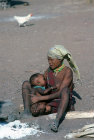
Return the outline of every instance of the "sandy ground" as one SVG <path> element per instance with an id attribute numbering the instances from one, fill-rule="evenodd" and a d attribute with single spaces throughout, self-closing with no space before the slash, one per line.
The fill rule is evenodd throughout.
<path id="1" fill-rule="evenodd" d="M 85 111 L 94 110 L 94 87 L 93 89 L 94 83 L 94 69 L 93 65 L 94 59 L 93 55 L 94 37 L 94 0 L 89 0 L 58 0 L 27 0 L 30 4 L 29 6 L 25 6 L 22 4 L 15 5 L 11 8 L 6 10 L 1 10 L 0 13 L 0 101 L 7 100 L 11 100 L 18 108 L 22 103 L 21 90 L 21 86 L 24 81 L 29 79 L 30 75 L 36 72 L 44 72 L 48 66 L 47 59 L 47 53 L 48 49 L 56 44 L 60 44 L 64 45 L 68 49 L 69 49 L 73 56 L 80 70 L 82 82 L 82 86 L 78 85 L 75 88 L 75 90 L 82 99 L 80 99 L 75 95 L 76 104 L 75 106 L 76 110 L 81 110 Z M 77 129 L 81 127 L 85 124 L 89 124 L 89 123 L 93 122 L 93 119 L 87 119 L 81 120 L 83 119 L 75 120 L 64 120 L 62 124 L 60 125 L 59 132 L 56 134 L 50 131 L 47 120 L 43 116 L 38 118 L 32 118 L 32 120 L 36 121 L 44 131 L 45 130 L 48 134 L 43 134 L 39 137 L 32 137 L 32 136 L 24 138 L 26 140 L 33 139 L 38 140 L 36 139 L 42 140 L 46 139 L 55 140 L 59 140 L 64 139 L 64 136 L 72 130 Z M 32 13 L 35 18 L 30 21 L 26 27 L 22 27 L 20 28 L 16 22 L 12 20 L 14 15 L 20 16 L 24 16 L 30 13 Z M 75 74 L 74 77 L 75 80 Z"/>

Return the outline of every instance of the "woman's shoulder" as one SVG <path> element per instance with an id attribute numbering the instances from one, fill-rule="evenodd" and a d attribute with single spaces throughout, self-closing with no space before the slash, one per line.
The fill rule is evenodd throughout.
<path id="1" fill-rule="evenodd" d="M 66 66 L 65 65 L 65 69 L 64 67 L 65 71 L 64 69 L 65 73 L 72 73 L 72 69 L 70 67 Z"/>

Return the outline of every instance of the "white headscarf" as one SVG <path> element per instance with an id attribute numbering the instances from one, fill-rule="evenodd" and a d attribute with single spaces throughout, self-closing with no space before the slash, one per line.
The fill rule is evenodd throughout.
<path id="1" fill-rule="evenodd" d="M 54 58 L 62 60 L 64 59 L 68 59 L 67 60 L 70 66 L 73 70 L 74 72 L 77 76 L 77 80 L 80 80 L 80 73 L 78 67 L 74 61 L 72 57 L 70 52 L 66 49 L 65 50 L 64 46 L 60 45 L 55 45 L 53 48 L 49 49 L 48 53 L 48 57 L 50 57 L 54 59 Z"/>

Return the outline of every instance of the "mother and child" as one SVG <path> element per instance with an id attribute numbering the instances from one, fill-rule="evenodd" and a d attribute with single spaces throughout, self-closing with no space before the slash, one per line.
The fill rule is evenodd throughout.
<path id="1" fill-rule="evenodd" d="M 31 76 L 29 80 L 30 81 L 24 81 L 22 87 L 22 94 L 24 106 L 24 113 L 28 115 L 38 116 L 52 113 L 57 113 L 55 120 L 53 120 L 51 125 L 50 126 L 52 131 L 57 132 L 58 132 L 58 128 L 62 119 L 64 116 L 66 111 L 71 111 L 75 110 L 72 98 L 72 93 L 74 88 L 73 79 L 73 71 L 77 76 L 77 80 L 81 79 L 80 78 L 80 74 L 77 66 L 75 62 L 74 62 L 70 52 L 61 45 L 55 45 L 54 47 L 50 48 L 47 55 L 48 59 L 49 66 L 47 70 L 43 73 L 45 74 L 36 73 Z M 68 67 L 64 65 L 64 60 L 65 58 L 68 62 L 71 68 Z"/>

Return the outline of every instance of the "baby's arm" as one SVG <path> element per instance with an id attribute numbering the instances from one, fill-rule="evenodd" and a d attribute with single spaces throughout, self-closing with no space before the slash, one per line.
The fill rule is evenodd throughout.
<path id="1" fill-rule="evenodd" d="M 44 95 L 51 91 L 56 90 L 54 91 L 59 91 L 60 87 L 57 83 L 56 85 L 46 89 L 45 88 Z"/>
<path id="2" fill-rule="evenodd" d="M 58 88 L 54 87 L 56 86 L 52 87 L 51 87 L 44 90 L 44 94 L 46 94 L 51 91 Z"/>
<path id="3" fill-rule="evenodd" d="M 53 86 L 55 87 L 51 87 L 44 90 L 40 88 L 37 88 L 37 92 L 41 93 L 39 94 L 41 95 L 45 95 L 49 93 L 51 91 L 55 89 L 57 89 L 57 87 Z"/>
<path id="4" fill-rule="evenodd" d="M 53 90 L 57 90 L 57 86 L 52 86 L 54 87 L 50 87 L 44 90 L 40 88 L 34 89 L 33 88 L 30 95 L 29 93 L 30 96 L 35 95 L 39 96 L 39 93 L 41 95 L 45 95 L 49 93 L 49 92 Z"/>

